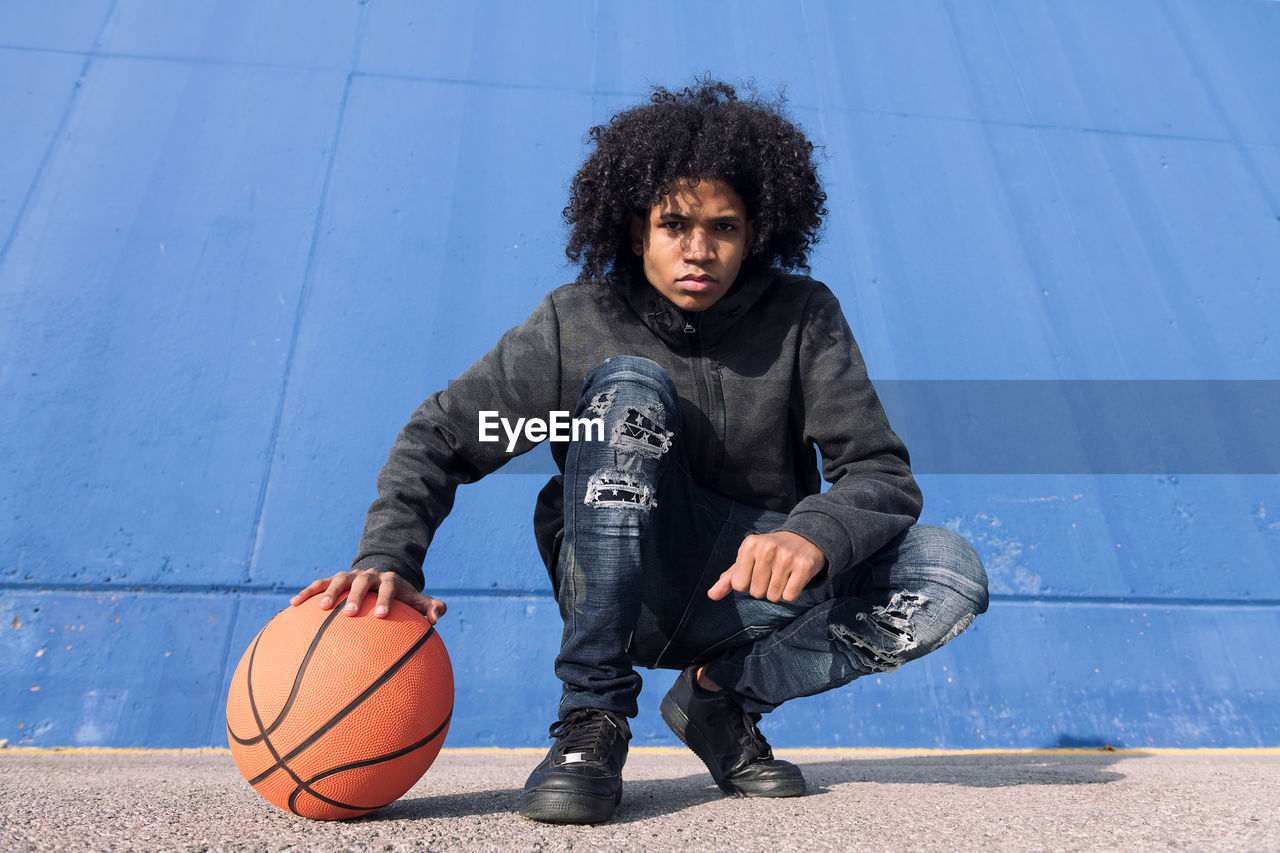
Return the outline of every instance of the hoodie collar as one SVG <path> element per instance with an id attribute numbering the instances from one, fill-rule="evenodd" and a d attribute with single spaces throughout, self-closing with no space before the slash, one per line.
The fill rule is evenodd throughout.
<path id="1" fill-rule="evenodd" d="M 621 284 L 627 302 L 651 331 L 667 344 L 687 345 L 691 338 L 691 333 L 685 331 L 688 324 L 694 328 L 699 339 L 704 345 L 713 344 L 757 302 L 772 282 L 774 275 L 773 270 L 763 269 L 742 273 L 726 295 L 709 308 L 701 312 L 688 312 L 680 309 L 660 294 L 642 275 L 630 270 L 623 272 Z"/>

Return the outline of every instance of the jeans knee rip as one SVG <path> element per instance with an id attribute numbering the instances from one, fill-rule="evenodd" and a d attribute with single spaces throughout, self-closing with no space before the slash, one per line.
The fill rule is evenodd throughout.
<path id="1" fill-rule="evenodd" d="M 617 393 L 617 386 L 613 386 L 595 395 L 591 400 L 585 411 L 586 416 L 604 417 L 610 410 Z"/>
<path id="2" fill-rule="evenodd" d="M 651 487 L 635 474 L 620 468 L 606 468 L 592 474 L 588 480 L 584 503 L 592 506 L 637 509 L 650 509 L 657 505 Z"/>
<path id="3" fill-rule="evenodd" d="M 964 631 L 976 618 L 975 614 L 971 613 L 966 615 L 942 638 L 937 647 L 944 645 L 952 640 Z"/>
<path id="4" fill-rule="evenodd" d="M 850 652 L 860 657 L 871 671 L 891 673 L 907 661 L 906 655 L 920 645 L 911 631 L 911 619 L 918 610 L 929 601 L 926 596 L 915 593 L 898 592 L 893 595 L 888 604 L 874 607 L 870 613 L 858 613 L 855 620 L 869 624 L 871 629 L 863 635 L 843 626 L 831 626 L 832 638 L 844 643 Z"/>
<path id="5" fill-rule="evenodd" d="M 647 407 L 643 410 L 633 407 L 627 407 L 622 420 L 614 427 L 609 441 L 610 445 L 620 451 L 633 453 L 652 458 L 659 457 L 670 449 L 672 439 L 671 434 L 666 430 L 661 418 L 654 409 Z"/>

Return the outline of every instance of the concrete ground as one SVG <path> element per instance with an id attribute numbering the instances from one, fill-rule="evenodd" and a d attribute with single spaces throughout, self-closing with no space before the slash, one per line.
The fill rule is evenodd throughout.
<path id="1" fill-rule="evenodd" d="M 226 752 L 25 751 L 0 749 L 0 849 L 7 851 L 84 850 L 738 850 L 1144 850 L 1178 848 L 1257 851 L 1280 850 L 1280 750 L 1183 752 L 1101 751 L 982 753 L 895 751 L 778 752 L 803 766 L 811 791 L 803 798 L 769 801 L 724 798 L 693 755 L 672 750 L 634 750 L 626 768 L 624 799 L 612 823 L 591 827 L 551 826 L 524 821 L 515 814 L 521 783 L 540 755 L 534 751 L 447 750 L 405 798 L 365 818 L 341 822 L 314 822 L 292 816 L 263 801 L 243 780 Z"/>

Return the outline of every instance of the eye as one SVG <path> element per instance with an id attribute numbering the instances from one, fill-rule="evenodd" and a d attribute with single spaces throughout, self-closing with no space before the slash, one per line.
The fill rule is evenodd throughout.
<path id="1" fill-rule="evenodd" d="M 736 226 L 732 223 L 725 222 L 717 223 L 717 230 L 724 232 L 731 232 L 736 230 Z"/>
<path id="2" fill-rule="evenodd" d="M 662 229 L 674 232 L 681 230 L 683 223 L 677 220 L 672 220 L 661 223 L 659 227 Z"/>

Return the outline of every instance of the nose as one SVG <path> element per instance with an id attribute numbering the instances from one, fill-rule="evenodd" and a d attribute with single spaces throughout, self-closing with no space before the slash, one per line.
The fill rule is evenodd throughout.
<path id="1" fill-rule="evenodd" d="M 686 239 L 684 249 L 684 257 L 686 261 L 701 262 L 714 258 L 714 243 L 704 228 L 691 228 Z"/>

